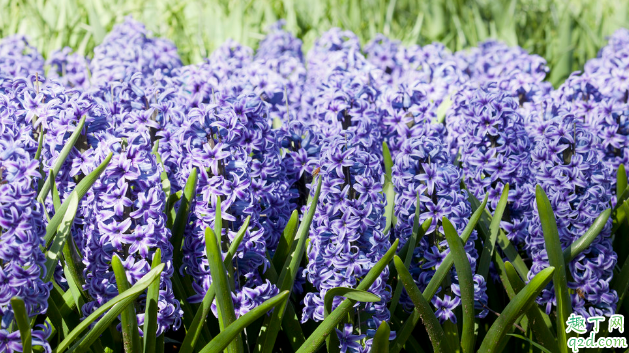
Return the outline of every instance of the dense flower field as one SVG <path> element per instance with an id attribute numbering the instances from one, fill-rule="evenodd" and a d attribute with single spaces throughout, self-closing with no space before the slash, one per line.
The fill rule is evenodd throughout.
<path id="1" fill-rule="evenodd" d="M 549 71 L 543 58 L 493 40 L 454 54 L 440 44 L 407 47 L 380 34 L 362 48 L 354 33 L 335 28 L 324 33 L 305 56 L 299 40 L 282 29 L 282 21 L 272 26 L 256 51 L 229 40 L 201 64 L 183 66 L 171 41 L 152 37 L 141 24 L 129 18 L 114 28 L 88 59 L 63 48 L 44 60 L 22 35 L 0 41 L 0 352 L 27 351 L 157 352 L 169 349 L 184 352 L 314 352 L 325 346 L 328 352 L 499 351 L 503 350 L 567 352 L 565 323 L 569 315 L 608 316 L 621 312 L 629 281 L 626 239 L 629 191 L 624 167 L 629 160 L 629 30 L 619 30 L 604 49 L 556 90 L 545 79 Z"/>

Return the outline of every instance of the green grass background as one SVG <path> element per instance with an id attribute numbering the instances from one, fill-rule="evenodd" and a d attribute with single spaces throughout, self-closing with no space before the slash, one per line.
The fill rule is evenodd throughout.
<path id="1" fill-rule="evenodd" d="M 595 56 L 610 34 L 620 27 L 629 27 L 629 0 L 572 1 L 560 0 L 306 0 L 129 0 L 0 0 L 0 33 L 2 37 L 16 33 L 26 34 L 45 56 L 54 49 L 68 46 L 88 56 L 110 29 L 129 15 L 142 22 L 156 35 L 169 38 L 175 42 L 184 64 L 199 62 L 226 39 L 231 38 L 255 48 L 268 25 L 281 18 L 287 19 L 287 29 L 303 39 L 306 51 L 322 32 L 334 26 L 352 30 L 366 43 L 375 33 L 383 33 L 406 44 L 426 44 L 438 40 L 453 50 L 464 49 L 488 38 L 500 39 L 511 45 L 518 45 L 547 59 L 552 71 L 549 79 L 556 84 L 562 81 L 569 73 L 582 67 L 586 60 Z"/>

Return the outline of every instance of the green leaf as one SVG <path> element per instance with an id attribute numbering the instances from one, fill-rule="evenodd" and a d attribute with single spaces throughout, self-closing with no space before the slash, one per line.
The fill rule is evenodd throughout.
<path id="1" fill-rule="evenodd" d="M 423 237 L 431 226 L 433 219 L 431 218 L 426 219 L 420 226 L 419 223 L 419 213 L 420 212 L 416 211 L 415 215 L 413 228 L 413 232 L 410 239 L 409 239 L 398 253 L 402 260 L 408 265 L 412 259 L 409 255 L 412 255 L 419 242 Z M 416 202 L 419 204 L 419 194 Z M 419 206 L 415 209 L 419 211 Z"/>
<path id="2" fill-rule="evenodd" d="M 110 153 L 104 161 L 78 184 L 72 192 L 76 192 L 79 202 L 82 198 L 96 181 L 109 163 L 112 157 L 112 153 Z M 65 215 L 71 198 L 69 196 L 61 205 L 46 227 L 45 243 L 47 248 L 49 246 L 61 223 L 63 218 Z"/>
<path id="3" fill-rule="evenodd" d="M 580 238 L 573 242 L 565 249 L 563 251 L 564 262 L 567 264 L 583 251 L 588 248 L 591 244 L 596 238 L 605 226 L 611 214 L 611 209 L 607 209 L 600 214 L 595 220 L 589 228 Z"/>
<path id="4" fill-rule="evenodd" d="M 100 335 L 119 314 L 124 310 L 126 306 L 132 304 L 135 299 L 155 280 L 159 277 L 165 265 L 161 264 L 156 268 L 150 271 L 144 276 L 133 286 L 128 290 L 123 293 L 116 296 L 101 306 L 86 318 L 74 329 L 69 333 L 66 337 L 53 351 L 53 353 L 63 353 L 74 341 L 78 339 L 79 335 L 88 328 L 95 321 L 111 308 L 116 307 L 116 309 L 109 312 L 107 315 L 112 314 L 111 321 L 105 327 L 93 328 L 83 337 L 81 338 L 81 342 L 88 342 L 99 337 Z M 104 321 L 105 317 L 98 322 Z M 77 349 L 80 347 L 72 347 Z"/>
<path id="5" fill-rule="evenodd" d="M 289 340 L 289 343 L 293 349 L 293 351 L 297 351 L 305 341 L 305 337 L 299 319 L 296 314 L 293 305 L 289 299 L 286 303 L 286 310 L 282 322 L 282 329 Z M 271 281 L 271 283 L 278 283 L 279 277 L 273 265 L 269 267 L 262 275 L 264 279 Z M 268 257 L 268 251 L 267 253 L 267 259 Z"/>
<path id="6" fill-rule="evenodd" d="M 389 353 L 389 348 L 390 328 L 386 321 L 383 320 L 375 334 L 372 344 L 371 348 L 371 352 L 376 353 Z"/>
<path id="7" fill-rule="evenodd" d="M 90 3 L 86 3 L 87 10 L 90 28 L 90 32 L 91 32 L 97 44 L 100 44 L 103 40 L 106 34 L 105 30 L 100 22 L 100 17 L 94 6 L 92 1 L 88 2 Z"/>
<path id="8" fill-rule="evenodd" d="M 52 192 L 52 198 L 54 210 L 57 211 L 60 207 L 61 205 L 59 193 L 56 186 L 55 177 L 54 171 L 51 168 L 49 175 L 50 180 L 51 178 Z"/>
<path id="9" fill-rule="evenodd" d="M 200 306 L 195 315 L 191 325 L 188 327 L 186 335 L 178 353 L 187 353 L 192 352 L 201 333 L 204 322 L 208 315 L 211 309 L 211 305 L 214 300 L 216 292 L 216 287 L 213 282 L 205 295 Z M 243 239 L 250 222 L 251 216 L 248 216 L 243 223 L 229 248 L 228 252 L 223 261 L 224 266 L 230 266 L 233 258 L 235 255 Z"/>
<path id="10" fill-rule="evenodd" d="M 167 200 L 165 208 L 165 213 L 167 216 L 167 223 L 166 223 L 168 228 L 171 229 L 173 228 L 174 220 L 175 220 L 177 211 L 174 208 L 175 204 L 179 201 L 183 194 L 182 190 L 180 190 L 175 193 L 170 195 L 167 199 Z"/>
<path id="11" fill-rule="evenodd" d="M 558 60 L 553 67 L 550 74 L 550 82 L 557 88 L 570 74 L 573 70 L 572 64 L 574 55 L 573 54 L 574 49 L 572 36 L 574 24 L 571 8 L 562 8 L 560 13 L 563 15 L 559 21 L 558 33 L 556 35 L 558 39 L 558 45 L 557 52 L 559 53 Z M 570 6 L 565 2 L 565 7 Z"/>
<path id="12" fill-rule="evenodd" d="M 475 346 L 474 321 L 474 285 L 471 267 L 463 244 L 454 227 L 448 219 L 444 216 L 443 221 L 443 226 L 445 234 L 450 250 L 454 257 L 454 263 L 458 277 L 461 295 L 461 299 L 463 315 L 461 342 L 461 348 L 464 353 L 473 352 Z M 503 192 L 503 196 L 506 201 L 506 192 Z M 508 193 L 508 186 L 505 186 L 505 189 Z"/>
<path id="13" fill-rule="evenodd" d="M 124 348 L 126 353 L 138 353 L 142 351 L 142 345 L 139 334 L 135 309 L 133 305 L 128 305 L 123 311 L 121 317 L 123 340 Z M 116 284 L 118 288 L 119 294 L 122 294 L 131 287 L 127 279 L 126 271 L 118 255 L 114 254 L 111 261 L 114 274 L 115 274 Z"/>
<path id="14" fill-rule="evenodd" d="M 509 333 L 507 336 L 512 336 L 520 339 L 526 341 L 537 348 L 543 352 L 548 353 L 552 353 L 554 352 L 550 350 L 532 340 L 527 337 L 521 335 Z"/>
<path id="15" fill-rule="evenodd" d="M 80 120 L 75 129 L 56 159 L 55 163 L 51 169 L 52 173 L 50 175 L 57 176 L 62 166 L 66 159 L 82 132 L 86 118 L 85 114 Z M 50 190 L 51 186 L 51 181 L 49 177 L 42 187 L 38 195 L 37 200 L 43 204 Z"/>
<path id="16" fill-rule="evenodd" d="M 385 170 L 386 175 L 385 179 L 385 183 L 387 181 L 391 181 L 392 169 L 394 163 L 391 156 L 390 149 L 389 150 L 388 145 L 384 140 L 382 144 L 383 151 L 383 155 Z"/>
<path id="17" fill-rule="evenodd" d="M 442 282 L 448 274 L 454 262 L 453 254 L 449 253 L 439 267 L 437 268 L 435 273 L 431 279 L 424 292 L 425 296 L 429 301 L 433 298 Z M 466 243 L 485 209 L 488 199 L 488 193 L 482 203 L 474 212 L 470 218 L 470 220 L 460 236 L 463 243 Z"/>
<path id="18" fill-rule="evenodd" d="M 418 319 L 421 318 L 430 338 L 433 349 L 435 353 L 443 352 L 447 352 L 447 345 L 445 333 L 442 327 L 430 306 L 429 302 L 426 295 L 421 293 L 407 268 L 399 257 L 395 256 L 394 261 L 400 280 L 409 295 L 415 306 L 415 310 L 407 320 L 400 331 L 397 337 L 391 345 L 391 352 L 399 352 L 409 337 Z M 410 321 L 411 324 L 407 326 Z"/>
<path id="19" fill-rule="evenodd" d="M 64 332 L 63 318 L 54 300 L 50 300 L 50 296 L 47 303 L 48 307 L 46 314 L 47 319 L 49 319 L 52 326 L 57 333 L 57 345 L 67 332 Z"/>
<path id="20" fill-rule="evenodd" d="M 629 292 L 629 255 L 625 260 L 619 273 L 614 273 L 612 281 L 611 288 L 615 290 L 619 297 L 617 305 L 616 313 L 618 313 L 621 307 Z"/>
<path id="21" fill-rule="evenodd" d="M 506 235 L 502 230 L 499 230 L 497 242 L 509 260 L 513 265 L 521 276 L 525 276 L 528 274 L 529 270 L 520 255 L 518 251 L 509 240 Z M 493 218 L 489 211 L 485 209 L 478 223 L 477 228 L 482 239 L 487 239 L 489 233 L 489 226 L 493 220 Z M 473 208 L 481 204 L 479 200 L 468 190 L 468 199 Z"/>
<path id="22" fill-rule="evenodd" d="M 199 352 L 202 353 L 220 353 L 231 343 L 239 338 L 241 332 L 259 318 L 267 313 L 268 311 L 287 300 L 289 295 L 287 291 L 284 291 L 276 296 L 266 301 L 244 315 L 227 327 Z"/>
<path id="23" fill-rule="evenodd" d="M 280 291 L 288 291 L 290 296 L 293 288 L 295 278 L 299 269 L 306 246 L 306 242 L 317 206 L 322 184 L 322 177 L 316 179 L 317 186 L 314 195 L 308 208 L 308 211 L 299 227 L 297 234 L 297 244 L 293 248 L 291 256 L 285 260 L 277 284 Z M 265 317 L 263 324 L 264 330 L 261 330 L 255 348 L 255 352 L 262 352 L 271 353 L 281 326 L 285 313 L 288 301 L 278 306 L 270 316 Z"/>
<path id="24" fill-rule="evenodd" d="M 412 260 L 412 255 L 418 243 L 423 237 L 432 224 L 432 218 L 429 218 L 419 227 L 419 196 L 418 194 L 413 230 L 411 237 L 400 251 L 399 253 L 404 262 L 405 265 L 408 269 Z M 395 312 L 404 286 L 396 285 L 392 299 L 389 308 L 390 312 Z M 391 270 L 391 275 L 395 276 L 394 267 Z"/>
<path id="25" fill-rule="evenodd" d="M 78 195 L 73 190 L 68 199 L 69 203 L 58 231 L 50 248 L 46 253 L 46 261 L 45 266 L 46 270 L 42 279 L 46 283 L 50 281 L 54 273 L 54 270 L 59 261 L 62 250 L 70 234 L 71 229 L 78 207 Z"/>
<path id="26" fill-rule="evenodd" d="M 483 243 L 483 250 L 479 261 L 477 273 L 484 277 L 487 281 L 492 256 L 495 249 L 495 245 L 500 229 L 500 223 L 508 202 L 509 183 L 504 185 L 501 197 L 496 208 L 489 228 L 490 232 L 489 239 L 486 239 Z"/>
<path id="27" fill-rule="evenodd" d="M 221 241 L 220 243 L 222 232 L 223 227 L 222 224 L 222 217 L 221 202 L 221 198 L 217 196 L 217 200 L 215 214 L 215 223 L 214 232 L 217 237 L 219 248 L 220 250 Z"/>
<path id="28" fill-rule="evenodd" d="M 171 184 L 168 178 L 168 175 L 165 170 L 166 170 L 164 163 L 159 152 L 158 153 L 159 145 L 159 140 L 156 140 L 153 148 L 152 152 L 156 157 L 157 162 L 161 165 L 163 171 L 160 174 L 160 178 L 162 185 L 162 190 L 164 191 L 166 199 L 169 200 L 171 193 Z M 170 210 L 168 203 L 167 202 L 166 210 L 165 214 L 168 214 Z"/>
<path id="29" fill-rule="evenodd" d="M 65 263 L 64 272 L 66 279 L 70 278 L 67 284 L 78 284 L 72 289 L 77 292 L 84 303 L 89 297 L 82 285 L 85 281 L 83 275 L 83 270 L 82 257 L 78 254 L 74 240 L 70 232 L 66 233 L 66 240 L 62 252 L 63 258 Z M 72 198 L 73 193 L 71 195 Z"/>
<path id="30" fill-rule="evenodd" d="M 23 349 L 22 352 L 28 353 L 32 352 L 31 348 L 32 344 L 31 329 L 26 309 L 24 302 L 21 298 L 17 297 L 13 297 L 10 301 L 14 314 L 14 318 L 19 330 Z"/>
<path id="31" fill-rule="evenodd" d="M 546 324 L 538 305 L 532 304 L 530 308 L 525 312 L 528 319 L 529 325 L 538 342 L 548 349 L 554 352 L 559 351 L 555 336 L 551 330 Z M 525 284 L 519 276 L 513 266 L 508 261 L 504 265 L 507 277 L 516 295 L 525 287 Z M 509 298 L 513 300 L 514 296 Z"/>
<path id="32" fill-rule="evenodd" d="M 318 326 L 296 353 L 315 353 L 337 325 L 346 315 L 351 309 L 356 302 L 350 299 L 346 299 L 322 322 Z M 387 252 L 372 268 L 358 285 L 355 289 L 362 290 L 368 290 L 388 264 L 392 259 L 399 244 L 399 240 L 395 240 L 391 247 Z"/>
<path id="33" fill-rule="evenodd" d="M 218 247 L 218 242 L 213 230 L 208 227 L 205 232 L 206 251 L 213 282 L 216 287 L 216 295 L 217 307 L 219 314 L 219 323 L 221 332 L 236 320 L 231 294 L 230 285 L 227 278 L 227 271 L 223 263 L 222 253 Z M 235 340 L 228 345 L 227 351 L 230 353 L 237 353 L 242 352 L 243 348 L 242 338 L 238 335 Z"/>
<path id="34" fill-rule="evenodd" d="M 543 189 L 537 184 L 536 191 L 536 197 L 537 207 L 541 223 L 550 266 L 555 267 L 553 282 L 555 290 L 557 310 L 556 318 L 558 345 L 562 353 L 567 353 L 567 345 L 566 322 L 572 311 L 571 301 L 569 289 L 567 282 L 566 267 L 555 218 L 550 202 Z"/>
<path id="35" fill-rule="evenodd" d="M 394 213 L 394 203 L 395 195 L 394 186 L 392 182 L 392 173 L 393 161 L 391 157 L 390 151 L 386 142 L 383 142 L 382 146 L 383 150 L 383 154 L 385 169 L 385 180 L 383 188 L 386 197 L 385 216 L 386 220 L 384 234 L 389 234 L 390 229 L 393 223 Z"/>
<path id="36" fill-rule="evenodd" d="M 337 287 L 330 289 L 326 292 L 324 300 L 324 317 L 327 317 L 331 311 L 333 302 L 333 299 L 337 296 L 339 296 L 359 302 L 378 302 L 382 299 L 376 295 L 366 291 L 343 287 Z"/>
<path id="37" fill-rule="evenodd" d="M 53 287 L 50 292 L 50 296 L 48 302 L 54 301 L 58 309 L 61 316 L 69 330 L 72 330 L 80 322 L 80 318 L 81 314 L 76 309 L 76 303 L 70 291 L 64 293 L 62 289 L 53 281 Z M 64 331 L 64 335 L 68 333 Z"/>
<path id="38" fill-rule="evenodd" d="M 282 266 L 285 262 L 288 256 L 293 244 L 296 234 L 297 230 L 297 226 L 299 222 L 299 214 L 297 210 L 294 210 L 285 228 L 284 229 L 282 237 L 280 237 L 279 243 L 276 250 L 272 260 L 273 264 L 276 269 L 282 268 Z"/>
<path id="39" fill-rule="evenodd" d="M 183 235 L 187 224 L 192 201 L 195 196 L 197 181 L 197 170 L 195 167 L 191 172 L 187 180 L 177 213 L 173 226 L 171 229 L 172 233 L 171 242 L 173 245 L 173 266 L 178 269 L 182 262 L 182 257 L 181 253 L 182 249 Z"/>
<path id="40" fill-rule="evenodd" d="M 147 292 L 143 333 L 144 333 L 143 340 L 143 352 L 154 352 L 156 349 L 156 334 L 158 326 L 157 323 L 157 317 L 160 283 L 160 279 L 158 278 L 150 285 Z M 151 268 L 154 269 L 161 264 L 161 249 L 157 248 L 153 256 Z"/>
<path id="41" fill-rule="evenodd" d="M 621 164 L 618 169 L 617 172 L 617 176 L 616 193 L 617 199 L 621 197 L 625 190 L 627 190 L 627 185 L 628 181 L 626 172 L 624 164 Z"/>
<path id="42" fill-rule="evenodd" d="M 518 318 L 532 305 L 539 294 L 550 281 L 555 270 L 552 266 L 541 271 L 513 298 L 494 322 L 485 336 L 478 352 L 483 353 L 487 353 L 494 352 L 504 338 L 507 332 L 513 325 Z"/>

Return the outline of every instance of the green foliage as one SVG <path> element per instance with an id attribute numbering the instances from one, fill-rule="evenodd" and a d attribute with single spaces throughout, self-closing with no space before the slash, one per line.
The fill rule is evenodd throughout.
<path id="1" fill-rule="evenodd" d="M 24 301 L 20 297 L 15 297 L 10 300 L 12 309 L 13 309 L 15 316 L 15 320 L 17 324 L 23 348 L 22 352 L 27 353 L 31 352 L 32 339 L 31 334 L 31 329 L 28 320 L 28 318 Z"/>
<path id="2" fill-rule="evenodd" d="M 180 1 L 172 0 L 140 1 L 67 0 L 51 1 L 21 0 L 0 0 L 0 36 L 4 37 L 15 33 L 25 33 L 46 57 L 55 49 L 68 46 L 83 54 L 92 53 L 93 47 L 101 42 L 106 32 L 129 15 L 142 22 L 157 36 L 162 36 L 174 40 L 184 64 L 199 62 L 230 37 L 253 48 L 263 38 L 266 26 L 281 18 L 287 19 L 287 29 L 303 40 L 305 50 L 311 47 L 315 39 L 324 31 L 335 26 L 351 30 L 365 42 L 380 32 L 409 44 L 428 44 L 438 40 L 454 51 L 477 45 L 480 41 L 490 38 L 500 39 L 510 45 L 518 45 L 547 59 L 551 68 L 551 83 L 558 84 L 570 72 L 583 67 L 586 60 L 595 56 L 605 42 L 605 37 L 629 23 L 629 2 L 609 0 L 594 1 L 578 0 L 568 2 L 560 0 L 543 1 L 539 0 L 425 0 L 369 1 L 347 0 L 335 1 L 241 0 Z"/>

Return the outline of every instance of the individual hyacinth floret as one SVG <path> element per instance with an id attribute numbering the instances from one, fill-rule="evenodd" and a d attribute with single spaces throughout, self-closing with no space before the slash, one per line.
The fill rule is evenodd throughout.
<path id="1" fill-rule="evenodd" d="M 405 244 L 412 235 L 415 213 L 418 212 L 420 225 L 430 217 L 433 221 L 413 253 L 413 258 L 409 270 L 421 290 L 425 289 L 436 270 L 449 252 L 447 241 L 445 240 L 442 222 L 443 217 L 447 217 L 453 224 L 457 232 L 461 233 L 467 224 L 471 213 L 471 208 L 465 191 L 461 190 L 460 183 L 462 176 L 461 170 L 451 163 L 447 146 L 434 136 L 420 136 L 406 140 L 395 160 L 392 172 L 393 182 L 396 195 L 394 212 L 398 222 L 392 232 L 393 236 L 400 239 L 400 245 Z M 460 294 L 455 269 L 451 273 L 451 286 L 443 298 L 436 296 L 431 300 L 437 309 L 437 315 L 441 322 L 448 319 L 457 322 L 452 310 L 460 304 Z M 487 296 L 485 292 L 485 280 L 482 276 L 474 274 L 475 306 L 481 310 L 479 316 L 484 317 L 488 312 L 484 307 L 487 303 Z M 477 236 L 474 230 L 464 247 L 473 272 L 475 271 L 478 255 L 474 244 Z M 406 309 L 410 310 L 415 306 L 406 294 L 399 299 Z M 418 196 L 420 209 L 416 210 Z"/>

